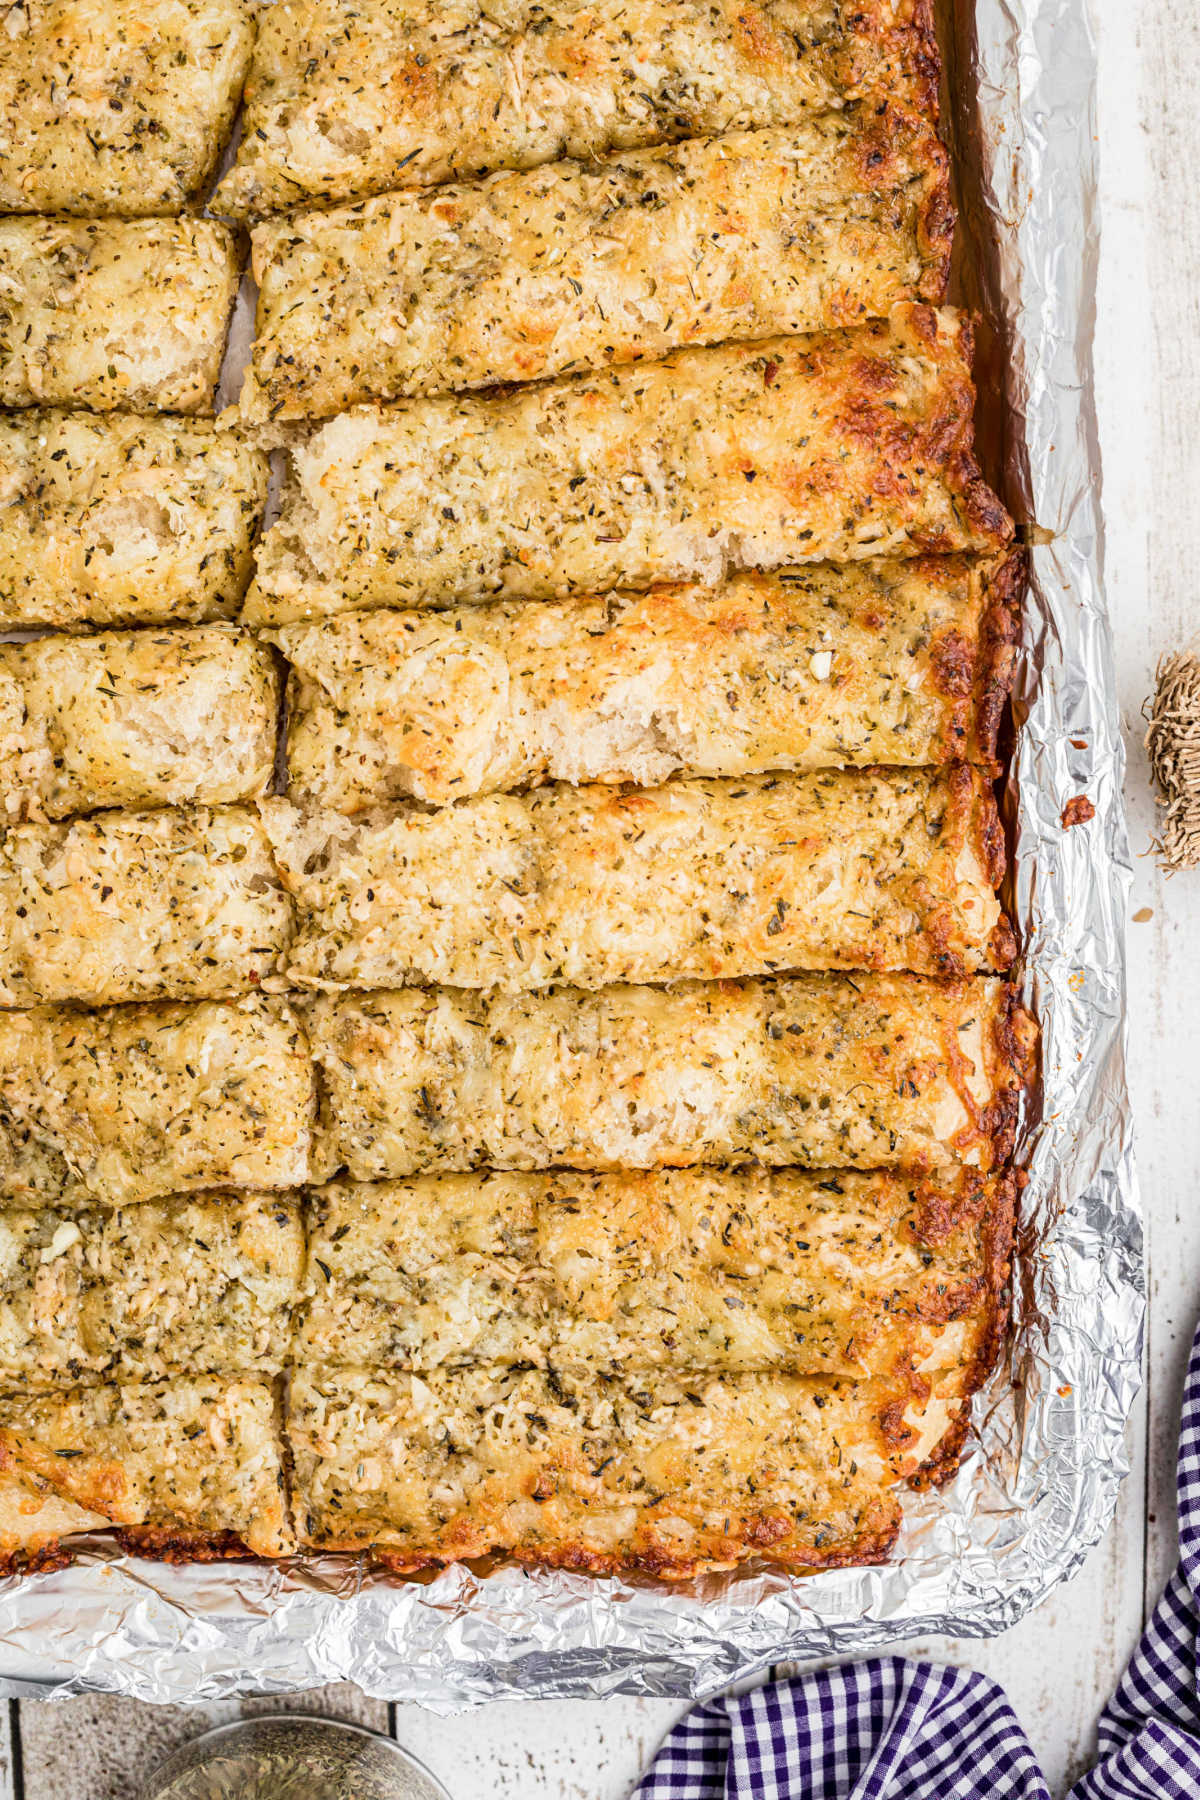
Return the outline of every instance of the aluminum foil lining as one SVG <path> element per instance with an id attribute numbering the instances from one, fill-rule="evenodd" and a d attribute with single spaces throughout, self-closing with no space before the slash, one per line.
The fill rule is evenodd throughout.
<path id="1" fill-rule="evenodd" d="M 100 1539 L 64 1571 L 0 1585 L 0 1686 L 9 1694 L 106 1690 L 150 1702 L 212 1702 L 250 1689 L 282 1692 L 349 1678 L 372 1695 L 452 1710 L 501 1696 L 705 1695 L 772 1662 L 869 1651 L 903 1635 L 992 1635 L 1010 1626 L 1076 1568 L 1109 1525 L 1125 1464 L 1124 1425 L 1140 1381 L 1143 1245 L 1124 1069 L 1124 938 L 1129 867 L 1112 654 L 1103 600 L 1098 448 L 1090 356 L 1097 256 L 1095 49 L 1085 0 L 966 0 L 949 8 L 947 49 L 955 111 L 972 300 L 991 322 L 981 336 L 981 412 L 1000 418 L 998 479 L 1017 517 L 1037 524 L 1016 707 L 1018 734 L 1007 805 L 1017 862 L 1012 905 L 1023 934 L 1027 991 L 1043 1028 L 1042 1098 L 1024 1124 L 1020 1156 L 1028 1171 L 1010 1350 L 977 1409 L 977 1430 L 954 1485 L 940 1495 L 913 1496 L 893 1563 L 798 1580 L 774 1572 L 713 1576 L 678 1589 L 507 1568 L 484 1577 L 454 1567 L 424 1586 L 379 1576 L 335 1558 L 291 1567 L 220 1565 L 175 1568 L 121 1557 Z M 1082 794 L 1096 807 L 1093 822 L 1064 829 L 1063 807 Z"/>

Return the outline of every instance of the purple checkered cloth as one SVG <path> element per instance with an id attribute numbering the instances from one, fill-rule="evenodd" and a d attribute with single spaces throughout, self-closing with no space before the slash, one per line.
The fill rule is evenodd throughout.
<path id="1" fill-rule="evenodd" d="M 1002 1690 L 982 1675 L 890 1656 L 851 1664 L 706 1703 L 687 1714 L 669 1734 L 632 1800 L 1050 1800 L 1050 1792 L 1025 1735 Z M 1072 1788 L 1070 1800 L 1200 1800 L 1200 1331 L 1192 1348 L 1185 1391 L 1178 1468 L 1180 1562 L 1099 1725 L 1100 1762 Z"/>

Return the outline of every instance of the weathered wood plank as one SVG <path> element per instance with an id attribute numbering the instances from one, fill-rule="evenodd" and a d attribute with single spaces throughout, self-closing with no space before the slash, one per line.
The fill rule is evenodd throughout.
<path id="1" fill-rule="evenodd" d="M 149 1775 L 176 1747 L 209 1727 L 237 1716 L 237 1707 L 224 1705 L 210 1708 L 153 1707 L 115 1697 L 98 1695 L 62 1702 L 24 1701 L 20 1703 L 20 1750 L 24 1800 L 137 1800 Z"/>
<path id="2" fill-rule="evenodd" d="M 292 1711 L 339 1717 L 387 1731 L 389 1710 L 385 1702 L 370 1700 L 351 1684 L 336 1684 L 303 1695 L 255 1698 L 198 1708 L 148 1706 L 109 1696 L 92 1696 L 65 1702 L 20 1702 L 21 1747 L 25 1800 L 136 1800 L 152 1770 L 176 1747 L 214 1725 L 230 1722 L 238 1717 Z M 9 1740 L 0 1736 L 0 1800 L 6 1800 L 12 1790 L 4 1786 Z"/>
<path id="3" fill-rule="evenodd" d="M 686 1709 L 686 1703 L 614 1696 L 602 1701 L 496 1703 L 463 1715 L 443 1719 L 412 1705 L 397 1706 L 394 1736 L 443 1780 L 456 1800 L 623 1800 L 674 1720 Z"/>
<path id="4" fill-rule="evenodd" d="M 19 1756 L 17 1746 L 17 1736 L 19 1729 L 19 1714 L 17 1701 L 0 1702 L 0 1800 L 13 1800 L 18 1791 L 17 1783 Z"/>
<path id="5" fill-rule="evenodd" d="M 1194 8 L 1163 9 L 1140 7 L 1143 57 L 1142 122 L 1152 164 L 1145 228 L 1152 364 L 1149 383 L 1142 391 L 1130 380 L 1125 391 L 1125 417 L 1139 412 L 1138 392 L 1144 392 L 1148 436 L 1146 610 L 1139 621 L 1137 590 L 1123 597 L 1133 614 L 1133 630 L 1122 633 L 1122 688 L 1133 738 L 1140 735 L 1134 709 L 1159 655 L 1195 639 L 1200 623 L 1200 605 L 1191 550 L 1200 477 L 1200 292 L 1194 275 L 1200 263 L 1200 212 L 1194 175 L 1200 140 L 1191 76 L 1200 55 L 1200 17 Z M 1146 1584 L 1152 1602 L 1174 1563 L 1174 1470 L 1180 1391 L 1192 1334 L 1200 1309 L 1200 1206 L 1195 1195 L 1200 1161 L 1200 1110 L 1196 1106 L 1197 1018 L 1200 1014 L 1200 881 L 1185 876 L 1167 883 L 1148 862 L 1139 868 L 1135 908 L 1152 907 L 1153 919 L 1133 926 L 1135 1025 L 1139 1046 L 1135 1075 L 1141 1176 L 1152 1214 L 1150 1357 L 1150 1446 Z M 1134 755 L 1130 785 L 1136 845 L 1144 846 L 1150 826 L 1140 754 Z"/>

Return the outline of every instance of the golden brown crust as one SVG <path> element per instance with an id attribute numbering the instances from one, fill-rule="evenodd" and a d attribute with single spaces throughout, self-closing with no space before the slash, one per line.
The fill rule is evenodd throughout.
<path id="1" fill-rule="evenodd" d="M 954 985 L 911 975 L 815 975 L 775 980 L 680 984 L 668 989 L 613 987 L 590 993 L 567 989 L 514 997 L 413 989 L 317 999 L 307 1011 L 308 1028 L 324 1091 L 313 1169 L 330 1176 L 340 1167 L 363 1180 L 482 1167 L 611 1169 L 737 1163 L 753 1158 L 770 1166 L 896 1168 L 923 1174 L 955 1162 L 990 1172 L 1007 1159 L 1029 1067 L 1013 991 L 992 977 Z"/>
<path id="2" fill-rule="evenodd" d="M 288 1424 L 294 1448 L 297 1529 L 301 1542 L 320 1550 L 373 1549 L 395 1569 L 412 1570 L 499 1552 L 528 1564 L 600 1573 L 639 1572 L 673 1580 L 763 1557 L 782 1567 L 809 1569 L 880 1557 L 893 1538 L 899 1515 L 888 1449 L 877 1417 L 881 1397 L 871 1385 L 783 1376 L 694 1377 L 658 1372 L 630 1378 L 474 1368 L 450 1374 L 382 1378 L 368 1371 L 302 1372 L 293 1380 Z"/>
<path id="3" fill-rule="evenodd" d="M 989 1299 L 985 1328 L 978 1338 L 975 1357 L 964 1378 L 964 1391 L 969 1399 L 983 1387 L 999 1360 L 1011 1321 L 1007 1299 L 1014 1254 L 1018 1198 L 1021 1182 L 1016 1172 L 1009 1170 L 1002 1176 L 989 1196 L 983 1219 L 983 1240 L 986 1263 L 985 1290 Z M 969 1424 L 969 1410 L 964 1409 L 963 1419 Z"/>
<path id="4" fill-rule="evenodd" d="M 0 60 L 0 131 L 5 149 L 0 168 L 0 212 L 127 216 L 177 213 L 209 178 L 237 106 L 254 36 L 252 10 L 241 0 L 28 0 L 6 13 L 4 52 Z"/>
<path id="5" fill-rule="evenodd" d="M 1020 627 L 1020 612 L 1026 572 L 1026 555 L 1022 549 L 1016 549 L 979 567 L 981 603 L 977 627 L 972 634 L 952 625 L 940 632 L 931 643 L 929 651 L 935 689 L 943 696 L 950 714 L 949 735 L 974 746 L 970 757 L 999 773 L 998 744 L 1003 714 L 1011 692 Z M 940 567 L 944 558 L 918 559 L 911 566 L 914 576 Z"/>
<path id="6" fill-rule="evenodd" d="M 244 615 L 251 623 L 276 623 L 381 605 L 435 606 L 498 597 L 540 599 L 686 579 L 713 584 L 732 568 L 1005 549 L 1014 527 L 974 461 L 970 323 L 954 310 L 911 305 L 852 331 L 676 351 L 663 360 L 505 391 L 355 409 L 318 429 L 294 455 L 295 476 L 278 523 L 264 535 Z"/>
<path id="7" fill-rule="evenodd" d="M 997 1363 L 1011 1321 L 1007 1299 L 1014 1244 L 1018 1179 L 1011 1169 L 991 1183 L 974 1191 L 979 1214 L 982 1261 L 971 1311 L 973 1328 L 969 1357 L 955 1375 L 953 1388 L 961 1403 L 959 1413 L 932 1452 L 909 1478 L 909 1485 L 918 1490 L 946 1485 L 956 1474 L 971 1423 L 971 1400 L 981 1390 Z M 918 1398 L 927 1398 L 932 1389 L 929 1382 L 916 1375 L 914 1386 Z M 940 1197 L 933 1201 L 938 1230 L 944 1229 Z"/>
<path id="8" fill-rule="evenodd" d="M 0 222 L 0 404 L 12 408 L 64 405 L 108 412 L 210 414 L 239 276 L 236 242 L 228 228 L 210 219 L 77 221 L 9 216 Z"/>
<path id="9" fill-rule="evenodd" d="M 347 821 L 339 815 L 307 814 L 280 799 L 261 806 L 283 884 L 296 903 L 296 935 L 282 967 L 298 987 L 378 989 L 416 983 L 521 993 L 563 982 L 580 988 L 827 969 L 908 970 L 954 978 L 1008 966 L 1013 938 L 993 892 L 1004 867 L 1004 847 L 991 787 L 980 771 L 954 764 L 948 770 L 846 771 L 671 783 L 660 788 L 546 787 L 528 795 L 483 796 L 431 814 L 409 810 Z"/>
<path id="10" fill-rule="evenodd" d="M 233 1532 L 195 1533 L 148 1527 L 122 1528 L 114 1533 L 115 1540 L 124 1551 L 141 1558 L 176 1565 L 200 1562 L 261 1560 L 260 1556 L 249 1548 L 243 1538 Z"/>
<path id="11" fill-rule="evenodd" d="M 758 1561 L 786 1568 L 797 1577 L 843 1568 L 882 1565 L 888 1561 L 900 1532 L 899 1511 L 880 1504 L 874 1519 L 861 1525 L 851 1546 L 822 1548 L 809 1544 L 792 1556 L 781 1555 L 778 1542 L 789 1531 L 786 1517 L 766 1511 L 743 1527 L 745 1556 L 736 1556 L 733 1545 L 714 1544 L 702 1554 L 684 1555 L 659 1546 L 600 1554 L 582 1543 L 535 1551 L 513 1551 L 501 1560 L 532 1568 L 552 1568 L 594 1576 L 646 1577 L 655 1580 L 684 1581 L 713 1570 L 734 1567 L 737 1561 Z M 371 1562 L 393 1574 L 408 1575 L 445 1568 L 448 1563 L 469 1560 L 454 1553 L 446 1555 L 404 1556 L 372 1548 Z"/>
<path id="12" fill-rule="evenodd" d="M 259 287 L 256 339 L 239 413 L 250 421 L 326 417 L 362 401 L 458 391 L 661 357 L 676 347 L 849 327 L 911 299 L 940 303 L 945 295 L 954 222 L 946 154 L 931 124 L 888 103 L 873 103 L 783 129 L 742 133 L 634 153 L 599 164 L 566 162 L 424 194 L 390 194 L 338 212 L 303 213 L 254 232 L 254 268 Z"/>
<path id="13" fill-rule="evenodd" d="M 100 1533 L 101 1538 L 109 1538 L 126 1554 L 171 1565 L 220 1561 L 258 1561 L 265 1560 L 234 1533 L 197 1534 L 158 1529 L 129 1527 Z M 70 1566 L 77 1554 L 70 1539 L 53 1541 L 31 1550 L 0 1551 L 0 1577 L 25 1576 L 47 1573 Z"/>
<path id="14" fill-rule="evenodd" d="M 978 688 L 977 727 L 979 740 L 989 761 L 996 762 L 1003 716 L 1011 695 L 1021 628 L 1022 611 L 1028 580 L 1028 554 L 1024 548 L 1015 546 L 992 572 L 987 584 L 988 605 L 984 614 Z"/>
<path id="15" fill-rule="evenodd" d="M 74 1559 L 72 1550 L 60 1541 L 53 1541 L 29 1551 L 18 1550 L 0 1551 L 0 1577 L 29 1576 L 52 1572 L 69 1566 Z"/>
<path id="16" fill-rule="evenodd" d="M 906 71 L 913 83 L 920 107 L 927 115 L 936 118 L 939 110 L 942 63 L 935 22 L 935 0 L 907 0 L 907 5 L 900 8 L 906 32 L 904 51 Z"/>
<path id="17" fill-rule="evenodd" d="M 1008 1071 L 1008 1076 L 983 1112 L 980 1123 L 994 1146 L 996 1160 L 990 1165 L 997 1168 L 1009 1160 L 1013 1152 L 1021 1109 L 1030 1095 L 1038 1075 L 1040 1048 L 1040 1033 L 1036 1020 L 1021 1001 L 1016 986 L 1009 986 L 1006 991 L 1006 1003 L 990 1024 L 996 1060 Z"/>
<path id="18" fill-rule="evenodd" d="M 237 217 L 256 217 L 315 201 L 344 201 L 390 190 L 476 178 L 490 170 L 531 168 L 566 156 L 589 160 L 652 145 L 792 123 L 879 95 L 935 119 L 941 69 L 927 0 L 857 0 L 853 7 L 820 0 L 626 0 L 521 0 L 500 10 L 464 0 L 448 6 L 435 0 L 360 0 L 350 17 L 339 0 L 299 0 L 280 16 L 264 8 L 246 98 L 246 126 L 234 168 L 220 186 L 217 206 Z"/>
<path id="19" fill-rule="evenodd" d="M 961 760 L 996 769 L 997 730 L 1012 674 L 1015 616 L 1005 598 L 1004 564 L 961 558 L 916 558 L 738 573 L 716 589 L 685 584 L 556 602 L 490 604 L 423 613 L 375 610 L 285 627 L 273 635 L 289 664 L 287 757 L 290 798 L 351 814 L 410 797 L 439 806 L 476 794 L 556 781 L 655 784 L 676 773 L 716 777 L 829 767 L 916 766 Z"/>

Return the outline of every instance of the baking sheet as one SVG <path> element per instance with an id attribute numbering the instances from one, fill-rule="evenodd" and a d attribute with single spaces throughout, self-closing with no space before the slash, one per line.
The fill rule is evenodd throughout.
<path id="1" fill-rule="evenodd" d="M 153 1702 L 212 1702 L 248 1690 L 280 1692 L 349 1678 L 376 1697 L 420 1701 L 442 1712 L 501 1696 L 705 1695 L 772 1662 L 870 1650 L 904 1635 L 990 1635 L 1011 1625 L 1076 1568 L 1110 1523 L 1125 1462 L 1123 1427 L 1141 1379 L 1142 1242 L 1124 1067 L 1125 927 L 1130 869 L 1121 795 L 1123 763 L 1104 598 L 1100 474 L 1090 355 L 1097 258 L 1095 47 L 1085 0 L 967 0 L 951 7 L 944 36 L 959 153 L 968 296 L 984 314 L 979 366 L 983 450 L 1013 512 L 1031 528 L 1033 574 L 1015 702 L 1017 737 L 1006 807 L 1017 862 L 1011 904 L 1025 941 L 1024 983 L 1043 1030 L 1043 1093 L 1023 1123 L 1019 1158 L 1029 1170 L 1008 1358 L 976 1405 L 977 1432 L 951 1489 L 912 1499 L 893 1563 L 797 1581 L 775 1572 L 712 1576 L 679 1589 L 509 1568 L 482 1578 L 456 1567 L 424 1585 L 382 1577 L 335 1559 L 287 1567 L 221 1564 L 176 1568 L 119 1557 L 100 1539 L 68 1570 L 0 1585 L 0 1690 L 9 1694 L 106 1690 Z M 1092 822 L 1064 830 L 1063 808 L 1081 794 L 1096 808 Z"/>

